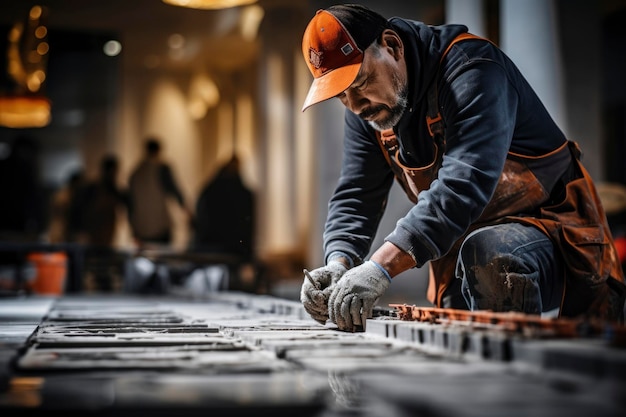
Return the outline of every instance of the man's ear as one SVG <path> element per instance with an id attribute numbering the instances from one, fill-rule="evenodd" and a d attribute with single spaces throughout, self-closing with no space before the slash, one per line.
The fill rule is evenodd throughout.
<path id="1" fill-rule="evenodd" d="M 394 31 L 390 29 L 385 29 L 380 36 L 380 42 L 382 47 L 388 48 L 396 60 L 400 58 L 404 55 L 404 48 L 403 43 L 399 35 Z"/>

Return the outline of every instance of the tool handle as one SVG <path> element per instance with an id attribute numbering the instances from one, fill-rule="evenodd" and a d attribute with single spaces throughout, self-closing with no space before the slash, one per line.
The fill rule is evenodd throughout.
<path id="1" fill-rule="evenodd" d="M 319 290 L 319 283 L 314 280 L 307 269 L 303 269 L 303 272 L 305 276 L 314 287 Z"/>

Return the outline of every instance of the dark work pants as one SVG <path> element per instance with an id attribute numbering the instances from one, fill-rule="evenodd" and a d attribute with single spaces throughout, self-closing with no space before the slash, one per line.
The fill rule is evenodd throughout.
<path id="1" fill-rule="evenodd" d="M 480 228 L 470 233 L 461 246 L 457 262 L 456 275 L 461 281 L 461 292 L 470 310 L 515 311 L 533 314 L 539 314 L 559 307 L 562 295 L 564 274 L 562 257 L 549 238 L 535 227 L 516 223 L 507 223 Z"/>

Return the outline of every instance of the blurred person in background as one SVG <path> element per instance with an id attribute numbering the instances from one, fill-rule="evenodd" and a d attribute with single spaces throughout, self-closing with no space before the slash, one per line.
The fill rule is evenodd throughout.
<path id="1" fill-rule="evenodd" d="M 79 229 L 80 215 L 76 212 L 77 195 L 82 188 L 84 180 L 84 173 L 82 168 L 71 173 L 67 179 L 66 183 L 54 193 L 50 206 L 50 219 L 48 232 L 48 236 L 51 243 L 76 242 L 78 237 Z"/>
<path id="2" fill-rule="evenodd" d="M 259 270 L 255 255 L 255 201 L 253 192 L 248 188 L 241 177 L 240 168 L 240 161 L 237 155 L 233 155 L 204 186 L 197 200 L 194 227 L 193 249 L 197 252 L 204 252 L 213 255 L 226 255 L 229 261 L 221 266 L 222 280 L 227 280 L 229 289 L 234 290 L 253 292 L 259 291 L 258 285 Z"/>
<path id="3" fill-rule="evenodd" d="M 85 245 L 85 281 L 84 286 L 86 290 L 103 290 L 107 291 L 118 288 L 121 284 L 121 272 L 122 268 L 116 255 L 115 241 L 119 230 L 120 221 L 125 218 L 128 205 L 127 193 L 118 185 L 119 167 L 119 160 L 117 156 L 112 154 L 107 154 L 101 158 L 98 178 L 85 184 L 77 191 L 73 211 L 78 217 L 78 241 Z"/>
<path id="4" fill-rule="evenodd" d="M 80 241 L 91 246 L 104 247 L 113 247 L 117 226 L 123 210 L 127 209 L 128 202 L 127 193 L 118 185 L 119 163 L 118 157 L 114 155 L 105 155 L 100 162 L 99 176 L 96 180 L 86 183 L 76 195 L 76 205 L 72 211 L 78 214 L 80 220 L 78 228 L 81 236 Z"/>
<path id="5" fill-rule="evenodd" d="M 244 183 L 240 174 L 240 164 L 238 156 L 234 156 L 220 168 L 215 176 L 203 188 L 197 201 L 194 234 L 194 246 L 195 250 L 232 254 L 239 256 L 246 260 L 252 260 L 254 252 L 254 232 L 255 226 L 254 209 L 254 196 L 252 192 Z"/>
<path id="6" fill-rule="evenodd" d="M 173 236 L 173 226 L 171 214 L 168 207 L 168 199 L 173 198 L 184 211 L 190 221 L 192 218 L 192 212 L 187 206 L 183 195 L 175 179 L 171 168 L 162 158 L 162 149 L 160 141 L 152 136 L 145 140 L 145 156 L 130 175 L 128 187 L 129 193 L 129 220 L 134 239 L 140 247 L 153 244 L 160 245 L 171 245 Z"/>

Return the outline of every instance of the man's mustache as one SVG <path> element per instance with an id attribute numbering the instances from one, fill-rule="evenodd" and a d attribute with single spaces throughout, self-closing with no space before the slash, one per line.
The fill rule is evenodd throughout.
<path id="1" fill-rule="evenodd" d="M 367 108 L 358 114 L 359 118 L 366 119 L 374 115 L 383 110 L 387 109 L 387 106 L 383 105 L 378 105 L 378 106 Z"/>

